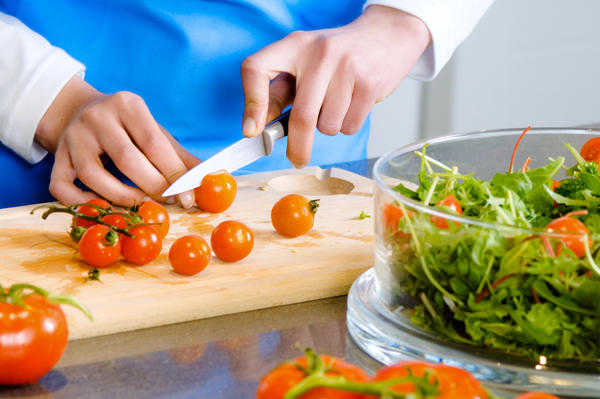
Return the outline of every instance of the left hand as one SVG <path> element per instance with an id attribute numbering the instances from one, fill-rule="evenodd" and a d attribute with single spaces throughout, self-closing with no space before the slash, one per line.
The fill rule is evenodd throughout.
<path id="1" fill-rule="evenodd" d="M 297 31 L 246 58 L 242 64 L 242 80 L 245 96 L 245 106 L 243 122 L 243 133 L 247 136 L 255 136 L 261 133 L 266 123 L 280 115 L 284 108 L 293 103 L 289 124 L 287 156 L 296 169 L 305 166 L 310 160 L 315 126 L 324 134 L 335 135 L 339 132 L 350 135 L 358 131 L 374 104 L 384 99 L 394 91 L 408 74 L 424 51 L 431 43 L 431 35 L 425 24 L 416 17 L 399 10 L 383 6 L 369 6 L 358 19 L 345 27 L 305 32 Z"/>

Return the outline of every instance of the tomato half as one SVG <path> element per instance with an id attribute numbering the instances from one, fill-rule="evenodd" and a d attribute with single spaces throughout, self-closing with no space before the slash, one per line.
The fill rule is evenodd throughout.
<path id="1" fill-rule="evenodd" d="M 144 265 L 156 259 L 162 250 L 162 239 L 156 228 L 152 225 L 146 225 L 130 228 L 129 232 L 136 237 L 134 238 L 123 236 L 121 244 L 121 252 L 125 260 L 136 265 Z"/>
<path id="2" fill-rule="evenodd" d="M 23 301 L 29 308 L 25 308 L 0 301 L 0 385 L 17 385 L 35 382 L 51 370 L 61 357 L 66 347 L 68 334 L 67 324 L 64 314 L 59 305 L 50 302 L 38 294 L 33 294 Z"/>
<path id="3" fill-rule="evenodd" d="M 213 231 L 211 235 L 211 247 L 217 257 L 223 261 L 228 262 L 236 262 L 248 256 L 252 250 L 254 243 L 254 236 L 251 230 L 245 225 L 236 221 L 225 221 L 218 225 Z"/>
<path id="4" fill-rule="evenodd" d="M 101 213 L 96 209 L 89 206 L 82 205 L 76 209 L 77 212 L 89 216 L 94 217 L 99 215 Z M 112 206 L 107 201 L 100 199 L 93 199 L 85 203 L 109 209 L 112 209 Z M 93 222 L 78 218 L 77 219 L 74 224 L 80 227 L 88 228 L 98 223 Z M 72 218 L 75 219 L 75 217 Z"/>
<path id="5" fill-rule="evenodd" d="M 79 242 L 79 251 L 85 262 L 90 265 L 99 268 L 107 267 L 113 263 L 118 259 L 121 252 L 121 242 L 116 232 L 109 233 L 113 238 L 108 237 L 109 229 L 107 226 L 97 224 L 88 228 Z"/>
<path id="6" fill-rule="evenodd" d="M 160 234 L 162 239 L 166 237 L 169 231 L 170 227 L 170 218 L 167 210 L 160 204 L 156 202 L 152 201 L 144 201 L 140 206 L 137 214 L 143 218 L 143 223 L 160 223 L 160 225 L 154 225 L 154 226 Z"/>
<path id="7" fill-rule="evenodd" d="M 278 233 L 284 236 L 292 238 L 297 237 L 306 233 L 313 228 L 315 216 L 318 206 L 317 200 L 311 201 L 300 195 L 293 194 L 282 197 L 273 207 L 271 213 L 271 218 L 272 224 Z"/>
<path id="8" fill-rule="evenodd" d="M 383 223 L 385 228 L 388 233 L 393 233 L 395 237 L 407 238 L 411 236 L 410 233 L 406 233 L 402 231 L 399 231 L 399 221 L 403 218 L 404 214 L 402 210 L 399 206 L 392 204 L 384 203 L 382 207 L 383 209 Z M 407 215 L 410 217 L 414 215 L 414 213 L 410 211 L 407 211 Z"/>
<path id="9" fill-rule="evenodd" d="M 584 233 L 589 235 L 589 231 L 585 225 L 579 220 L 569 217 L 564 217 L 551 221 L 546 228 L 549 232 L 561 232 L 570 233 L 560 237 L 566 247 L 572 251 L 580 258 L 585 255 Z M 588 241 L 590 247 L 592 246 L 593 242 L 590 238 Z"/>
<path id="10" fill-rule="evenodd" d="M 518 395 L 515 399 L 560 399 L 560 398 L 554 395 L 546 393 L 540 392 L 530 392 Z"/>
<path id="11" fill-rule="evenodd" d="M 437 203 L 436 206 L 443 206 L 447 207 L 462 216 L 463 211 L 461 206 L 458 200 L 452 195 L 448 195 L 442 200 Z M 446 218 L 441 217 L 432 215 L 430 217 L 431 222 L 437 227 L 441 229 L 445 229 L 449 228 L 448 222 L 447 222 Z"/>
<path id="12" fill-rule="evenodd" d="M 282 364 L 263 377 L 260 382 L 257 391 L 256 399 L 282 399 L 287 392 L 305 378 L 307 375 L 297 364 L 305 368 L 307 367 L 307 362 L 305 357 L 301 357 L 291 362 Z M 321 358 L 325 365 L 329 366 L 330 370 L 326 372 L 326 375 L 331 377 L 342 376 L 350 381 L 359 382 L 365 382 L 369 379 L 367 374 L 361 369 L 338 358 L 331 357 L 326 355 L 321 355 Z M 333 389 L 323 388 L 315 388 L 301 396 L 300 399 L 360 399 L 362 394 Z"/>
<path id="13" fill-rule="evenodd" d="M 169 251 L 169 261 L 174 270 L 178 273 L 183 275 L 190 276 L 197 274 L 206 268 L 211 258 L 211 251 L 206 241 L 201 237 L 193 235 L 178 238 L 171 247 Z"/>
<path id="14" fill-rule="evenodd" d="M 580 152 L 580 154 L 586 161 L 590 162 L 594 162 L 598 164 L 600 163 L 600 137 L 596 137 L 591 139 L 585 143 Z"/>
<path id="15" fill-rule="evenodd" d="M 431 380 L 432 385 L 437 378 L 439 385 L 439 392 L 436 399 L 486 399 L 490 397 L 477 379 L 470 375 L 467 371 L 442 364 L 436 364 L 424 362 L 410 361 L 404 361 L 382 368 L 372 377 L 371 381 L 383 381 L 401 378 L 405 378 L 411 375 L 415 377 L 424 377 L 427 370 L 434 372 Z M 414 383 L 402 383 L 393 386 L 389 389 L 393 392 L 402 393 L 411 393 L 416 392 Z M 377 397 L 370 395 L 365 395 L 364 399 L 373 399 Z"/>
<path id="16" fill-rule="evenodd" d="M 228 209 L 234 201 L 237 193 L 237 185 L 235 179 L 227 172 L 222 170 L 215 173 L 208 174 L 204 177 L 200 186 L 195 189 L 196 204 L 202 211 L 214 213 L 219 213 Z"/>

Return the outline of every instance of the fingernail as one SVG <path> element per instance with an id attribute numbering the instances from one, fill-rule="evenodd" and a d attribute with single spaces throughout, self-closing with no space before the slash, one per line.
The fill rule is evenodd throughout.
<path id="1" fill-rule="evenodd" d="M 291 163 L 294 169 L 302 169 L 307 165 L 302 165 L 296 164 L 292 162 Z"/>
<path id="2" fill-rule="evenodd" d="M 179 202 L 181 203 L 182 207 L 186 209 L 190 208 L 193 204 L 194 203 L 194 199 L 191 191 L 186 191 L 186 192 L 178 194 Z"/>
<path id="3" fill-rule="evenodd" d="M 250 136 L 254 134 L 256 129 L 256 124 L 253 118 L 249 117 L 247 118 L 246 118 L 243 124 L 243 127 L 242 132 L 244 136 Z"/>
<path id="4" fill-rule="evenodd" d="M 173 205 L 177 203 L 177 198 L 174 196 L 172 196 L 168 198 L 165 202 L 166 204 Z"/>

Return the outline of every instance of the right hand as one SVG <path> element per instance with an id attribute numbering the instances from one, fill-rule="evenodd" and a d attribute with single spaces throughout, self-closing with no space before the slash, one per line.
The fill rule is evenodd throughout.
<path id="1" fill-rule="evenodd" d="M 138 96 L 129 92 L 120 92 L 110 95 L 102 94 L 78 77 L 73 77 L 63 88 L 44 115 L 36 131 L 35 141 L 48 151 L 56 154 L 50 182 L 50 192 L 57 200 L 66 205 L 85 202 L 99 196 L 119 205 L 128 206 L 141 203 L 146 195 L 157 201 L 173 202 L 161 196 L 163 192 L 177 179 L 201 161 L 186 150 L 161 126 L 155 121 L 144 101 Z M 118 169 L 139 188 L 128 186 L 109 173 L 103 166 L 102 158 L 105 153 L 112 160 Z M 195 199 L 193 190 L 176 195 L 183 208 L 191 208 Z M 84 191 L 75 186 L 74 182 L 77 178 L 94 192 Z"/>

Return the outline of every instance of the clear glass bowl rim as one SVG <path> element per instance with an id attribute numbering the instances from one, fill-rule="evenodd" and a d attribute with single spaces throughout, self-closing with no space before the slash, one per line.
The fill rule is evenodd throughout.
<path id="1" fill-rule="evenodd" d="M 510 128 L 506 129 L 485 130 L 442 136 L 420 140 L 391 151 L 377 160 L 373 167 L 373 179 L 381 191 L 395 200 L 414 210 L 437 216 L 460 223 L 468 224 L 490 229 L 509 229 L 516 233 L 545 235 L 549 237 L 560 238 L 571 234 L 578 236 L 582 233 L 552 232 L 538 228 L 521 228 L 498 223 L 485 222 L 475 218 L 447 213 L 433 207 L 411 199 L 395 191 L 384 182 L 380 171 L 381 167 L 397 156 L 420 150 L 428 143 L 432 146 L 436 144 L 452 141 L 473 140 L 471 139 L 507 136 L 518 136 L 523 133 L 523 128 Z M 586 128 L 558 128 L 536 127 L 529 130 L 527 135 L 555 133 L 578 135 L 587 135 L 596 134 L 600 137 L 600 129 Z M 477 177 L 476 170 L 473 175 Z"/>

